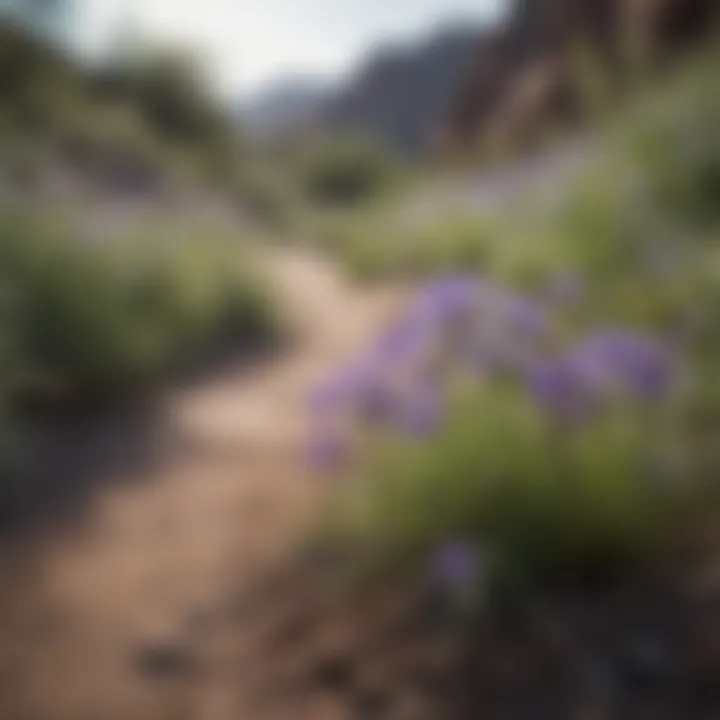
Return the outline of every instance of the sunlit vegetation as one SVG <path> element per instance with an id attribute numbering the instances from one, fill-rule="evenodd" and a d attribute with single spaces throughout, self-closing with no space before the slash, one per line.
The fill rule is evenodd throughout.
<path id="1" fill-rule="evenodd" d="M 717 331 L 720 207 L 717 134 L 718 89 L 712 59 L 704 58 L 649 90 L 613 124 L 603 141 L 607 150 L 562 202 L 501 223 L 454 221 L 402 235 L 379 223 L 327 239 L 353 271 L 364 276 L 443 275 L 420 292 L 409 313 L 351 366 L 319 388 L 312 407 L 318 433 L 311 451 L 324 471 L 350 476 L 339 503 L 341 537 L 377 564 L 441 562 L 448 583 L 455 586 L 490 578 L 517 588 L 612 577 L 678 549 L 700 515 L 715 517 L 717 454 L 711 451 L 720 416 L 716 388 L 719 345 Z"/>

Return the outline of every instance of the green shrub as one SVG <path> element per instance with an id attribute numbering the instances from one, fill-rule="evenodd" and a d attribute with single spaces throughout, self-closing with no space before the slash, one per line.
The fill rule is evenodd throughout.
<path id="1" fill-rule="evenodd" d="M 346 224 L 345 228 L 334 228 L 331 240 L 332 247 L 343 256 L 346 266 L 355 276 L 365 279 L 370 279 L 388 276 L 415 278 L 426 277 L 436 273 L 456 270 L 483 271 L 488 267 L 493 256 L 496 231 L 484 218 L 463 218 L 442 219 L 426 226 L 414 227 L 404 227 L 398 223 L 394 225 L 377 218 L 368 223 Z"/>
<path id="2" fill-rule="evenodd" d="M 548 424 L 534 406 L 517 392 L 504 389 L 487 390 L 457 406 L 443 432 L 423 445 L 384 438 L 360 473 L 361 484 L 351 491 L 342 517 L 361 545 L 392 558 L 421 557 L 448 537 L 471 537 L 490 549 L 505 571 L 529 580 L 575 579 L 612 573 L 643 556 L 651 547 L 661 520 L 672 505 L 671 493 L 662 494 L 650 473 L 648 424 L 622 411 L 601 423 L 568 436 L 566 431 Z"/>
<path id="3" fill-rule="evenodd" d="M 236 201 L 256 221 L 275 230 L 284 229 L 288 221 L 293 202 L 292 195 L 282 179 L 273 174 L 256 168 L 253 172 L 245 172 L 235 180 L 234 194 Z"/>
<path id="4" fill-rule="evenodd" d="M 714 52 L 710 57 L 697 61 L 683 72 L 679 80 L 652 96 L 650 101 L 641 107 L 632 121 L 628 132 L 631 150 L 645 172 L 649 188 L 659 208 L 678 215 L 685 221 L 695 225 L 699 223 L 716 222 L 720 213 L 720 139 L 717 130 L 720 119 L 720 90 L 716 77 L 717 58 Z"/>
<path id="5" fill-rule="evenodd" d="M 323 205 L 352 205 L 375 198 L 385 190 L 391 182 L 394 172 L 389 157 L 379 149 L 367 143 L 337 140 L 311 150 L 301 163 L 300 172 L 300 186 L 305 197 L 311 202 Z"/>
<path id="6" fill-rule="evenodd" d="M 118 394 L 135 385 L 142 384 L 195 353 L 231 339 L 253 345 L 273 332 L 274 315 L 268 294 L 252 269 L 240 264 L 238 246 L 208 237 L 162 243 L 160 238 L 125 239 L 116 245 L 82 243 L 78 236 L 54 222 L 4 216 L 0 230 L 0 280 L 6 290 L 22 372 L 13 389 L 17 394 L 43 398 L 55 393 L 63 397 L 88 397 Z"/>
<path id="7" fill-rule="evenodd" d="M 472 267 L 521 286 L 543 291 L 558 273 L 578 274 L 584 297 L 558 317 L 552 327 L 565 339 L 586 328 L 610 325 L 657 330 L 653 335 L 672 352 L 676 386 L 666 405 L 618 406 L 585 426 L 561 427 L 541 417 L 527 396 L 503 377 L 451 406 L 441 430 L 427 439 L 402 440 L 380 427 L 361 449 L 357 481 L 341 491 L 339 528 L 376 562 L 396 565 L 411 558 L 424 563 L 435 548 L 455 537 L 489 549 L 499 574 L 536 582 L 604 576 L 681 546 L 698 507 L 711 514 L 717 510 L 718 432 L 720 425 L 720 323 L 720 252 L 717 245 L 720 216 L 717 127 L 720 120 L 716 68 L 692 69 L 654 95 L 656 101 L 620 121 L 632 123 L 632 134 L 610 139 L 609 153 L 588 169 L 587 178 L 573 185 L 559 206 L 536 209 L 502 224 L 493 221 L 484 228 L 448 223 L 398 233 L 385 226 L 356 238 L 341 250 L 350 267 L 368 274 L 424 274 Z M 530 296 L 544 307 L 546 295 Z"/>

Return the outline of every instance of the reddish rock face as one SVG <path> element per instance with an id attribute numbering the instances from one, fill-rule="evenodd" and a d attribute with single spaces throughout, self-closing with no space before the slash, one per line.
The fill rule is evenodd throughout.
<path id="1" fill-rule="evenodd" d="M 617 69 L 630 51 L 648 57 L 676 51 L 696 40 L 711 24 L 712 16 L 720 11 L 719 0 L 516 0 L 510 23 L 479 50 L 477 61 L 448 119 L 443 138 L 443 149 L 451 151 L 474 145 L 504 142 L 523 143 L 529 140 L 550 121 L 576 118 L 583 110 L 578 88 L 575 64 L 577 48 L 588 48 L 607 68 L 609 77 L 618 76 Z"/>

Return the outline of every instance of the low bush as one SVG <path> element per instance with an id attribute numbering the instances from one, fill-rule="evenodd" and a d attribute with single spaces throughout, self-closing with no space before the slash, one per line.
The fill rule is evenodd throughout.
<path id="1" fill-rule="evenodd" d="M 9 328 L 2 328 L 13 335 L 21 361 L 19 373 L 11 389 L 13 394 L 45 401 L 53 397 L 71 399 L 118 395 L 131 387 L 145 383 L 199 351 L 228 339 L 255 345 L 272 333 L 274 318 L 268 293 L 251 268 L 242 265 L 237 247 L 211 237 L 165 243 L 159 238 L 126 239 L 116 244 L 82 241 L 79 235 L 53 221 L 5 215 L 0 230 L 0 280 L 5 293 Z"/>
<path id="2" fill-rule="evenodd" d="M 347 140 L 343 141 L 338 140 L 324 144 L 309 151 L 300 163 L 300 185 L 302 193 L 310 202 L 325 206 L 344 206 L 356 204 L 373 199 L 386 190 L 392 180 L 394 173 L 393 165 L 388 156 L 378 148 L 368 143 Z"/>
<path id="3" fill-rule="evenodd" d="M 537 584 L 606 579 L 681 544 L 699 513 L 716 513 L 719 454 L 714 448 L 720 423 L 718 310 L 720 269 L 715 138 L 717 85 L 713 73 L 694 68 L 623 116 L 623 133 L 609 139 L 609 151 L 556 207 L 544 207 L 482 232 L 459 232 L 450 224 L 408 237 L 388 230 L 342 250 L 350 266 L 370 273 L 432 274 L 461 266 L 472 273 L 431 284 L 411 306 L 410 313 L 351 367 L 320 388 L 311 403 L 318 431 L 310 451 L 318 466 L 353 479 L 339 490 L 338 526 L 341 536 L 374 564 L 427 563 L 454 587 L 482 579 Z"/>
<path id="4" fill-rule="evenodd" d="M 260 225 L 276 231 L 285 229 L 291 217 L 291 212 L 296 201 L 286 182 L 276 174 L 256 167 L 248 171 L 240 173 L 234 184 L 234 196 L 237 203 L 252 219 Z"/>
<path id="5" fill-rule="evenodd" d="M 367 223 L 354 221 L 354 228 L 346 221 L 345 229 L 335 229 L 332 246 L 344 259 L 345 265 L 354 276 L 364 279 L 372 279 L 389 276 L 419 278 L 430 276 L 435 273 L 456 270 L 470 270 L 483 271 L 490 265 L 498 230 L 484 218 L 460 217 L 440 220 L 430 224 L 421 226 L 405 226 L 376 218 Z"/>
<path id="6" fill-rule="evenodd" d="M 684 222 L 694 225 L 716 222 L 720 200 L 720 141 L 717 130 L 720 119 L 720 89 L 717 82 L 717 50 L 711 50 L 710 56 L 697 59 L 682 71 L 680 78 L 667 89 L 652 95 L 649 100 L 641 104 L 631 122 L 627 133 L 633 155 L 645 170 L 649 190 L 658 207 L 681 217 Z"/>
<path id="7" fill-rule="evenodd" d="M 679 403 L 676 391 L 680 362 L 674 349 L 659 338 L 616 327 L 581 333 L 554 301 L 513 293 L 495 284 L 468 278 L 452 278 L 434 283 L 419 296 L 410 313 L 353 366 L 318 389 L 312 404 L 319 430 L 311 451 L 317 463 L 331 470 L 347 461 L 361 480 L 339 511 L 351 536 L 388 558 L 418 556 L 453 536 L 468 537 L 487 548 L 501 574 L 546 582 L 552 578 L 605 577 L 641 557 L 652 546 L 662 519 L 688 490 L 677 475 L 664 476 L 669 427 L 663 421 Z"/>
<path id="8" fill-rule="evenodd" d="M 425 445 L 400 443 L 381 450 L 367 471 L 370 480 L 363 506 L 365 515 L 355 515 L 355 532 L 360 528 L 371 548 L 381 547 L 392 557 L 423 556 L 453 536 L 471 540 L 493 558 L 496 572 L 530 581 L 594 579 L 616 573 L 651 549 L 671 500 L 653 490 L 646 453 L 648 443 L 647 428 L 619 415 L 570 435 L 549 423 L 521 393 L 492 390 L 454 408 L 445 429 Z"/>
<path id="9" fill-rule="evenodd" d="M 26 433 L 48 412 L 63 414 L 136 397 L 175 372 L 189 370 L 219 351 L 256 349 L 271 340 L 278 330 L 276 311 L 269 287 L 234 239 L 190 231 L 188 238 L 156 234 L 114 239 L 87 237 L 53 218 L 4 212 L 0 216 L 0 516 L 28 491 L 18 448 L 24 447 Z"/>

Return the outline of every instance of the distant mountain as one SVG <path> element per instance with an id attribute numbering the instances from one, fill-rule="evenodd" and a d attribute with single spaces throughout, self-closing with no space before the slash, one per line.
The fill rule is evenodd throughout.
<path id="1" fill-rule="evenodd" d="M 370 136 L 385 145 L 406 155 L 417 155 L 429 149 L 440 129 L 458 91 L 462 87 L 483 43 L 487 30 L 478 26 L 446 28 L 417 44 L 381 48 L 369 57 L 365 63 L 341 91 L 330 100 L 324 115 L 325 124 L 334 131 L 357 133 Z"/>
<path id="2" fill-rule="evenodd" d="M 316 123 L 331 93 L 330 85 L 318 78 L 307 76 L 291 76 L 284 79 L 242 105 L 239 110 L 240 119 L 246 131 L 256 137 L 271 137 L 283 135 L 301 130 Z"/>
<path id="3" fill-rule="evenodd" d="M 441 126 L 459 89 L 467 80 L 467 72 L 473 65 L 487 31 L 477 26 L 452 26 L 414 44 L 390 45 L 372 50 L 358 69 L 340 86 L 334 88 L 316 78 L 303 76 L 286 78 L 240 108 L 240 118 L 247 132 L 256 137 L 278 137 L 310 131 L 319 131 L 336 135 L 361 135 L 377 141 L 391 150 L 410 156 L 418 155 L 429 148 Z"/>

